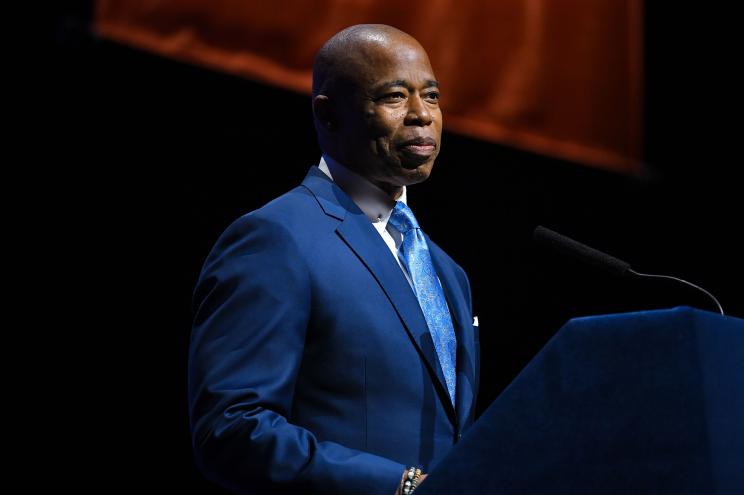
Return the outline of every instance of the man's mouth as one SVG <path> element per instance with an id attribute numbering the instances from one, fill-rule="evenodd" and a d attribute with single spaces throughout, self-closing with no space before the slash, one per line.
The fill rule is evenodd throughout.
<path id="1" fill-rule="evenodd" d="M 432 138 L 420 138 L 416 138 L 403 142 L 400 147 L 403 152 L 420 157 L 427 157 L 433 154 L 436 149 L 436 141 Z"/>

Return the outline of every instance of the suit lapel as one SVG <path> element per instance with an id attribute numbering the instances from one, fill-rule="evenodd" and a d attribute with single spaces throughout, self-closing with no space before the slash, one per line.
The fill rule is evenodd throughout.
<path id="1" fill-rule="evenodd" d="M 464 425 L 474 406 L 475 380 L 475 345 L 470 312 L 466 302 L 459 291 L 454 289 L 459 285 L 451 264 L 445 260 L 443 253 L 433 244 L 429 237 L 425 235 L 430 251 L 434 267 L 440 278 L 453 321 L 457 338 L 456 365 L 457 374 L 456 383 L 456 410 L 459 426 Z"/>
<path id="2" fill-rule="evenodd" d="M 392 256 L 388 247 L 365 215 L 351 199 L 317 167 L 312 167 L 302 184 L 313 192 L 325 212 L 341 221 L 336 230 L 338 234 L 373 275 L 385 293 L 400 318 L 414 345 L 425 362 L 436 385 L 439 395 L 453 423 L 457 415 L 450 401 L 442 371 L 427 324 L 417 299 L 400 268 Z"/>

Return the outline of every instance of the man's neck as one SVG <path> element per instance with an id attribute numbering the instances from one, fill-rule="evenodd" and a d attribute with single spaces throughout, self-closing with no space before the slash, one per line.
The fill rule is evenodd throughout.
<path id="1" fill-rule="evenodd" d="M 407 202 L 407 190 L 405 186 L 384 188 L 357 173 L 324 154 L 319 166 L 360 208 L 374 223 L 387 218 L 394 207 L 396 201 Z"/>

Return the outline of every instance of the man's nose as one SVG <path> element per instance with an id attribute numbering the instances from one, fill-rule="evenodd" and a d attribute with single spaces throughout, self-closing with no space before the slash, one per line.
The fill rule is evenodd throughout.
<path id="1" fill-rule="evenodd" d="M 408 112 L 406 116 L 405 124 L 410 125 L 415 125 L 426 126 L 431 124 L 433 120 L 431 112 L 423 100 L 420 94 L 416 93 L 409 98 L 409 103 Z"/>

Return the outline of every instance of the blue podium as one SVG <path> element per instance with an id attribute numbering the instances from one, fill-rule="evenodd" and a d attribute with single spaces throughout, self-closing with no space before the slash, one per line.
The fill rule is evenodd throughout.
<path id="1" fill-rule="evenodd" d="M 672 309 L 572 319 L 564 325 L 500 396 L 488 408 L 421 485 L 416 495 L 447 494 L 744 494 L 744 320 L 682 307 Z"/>

